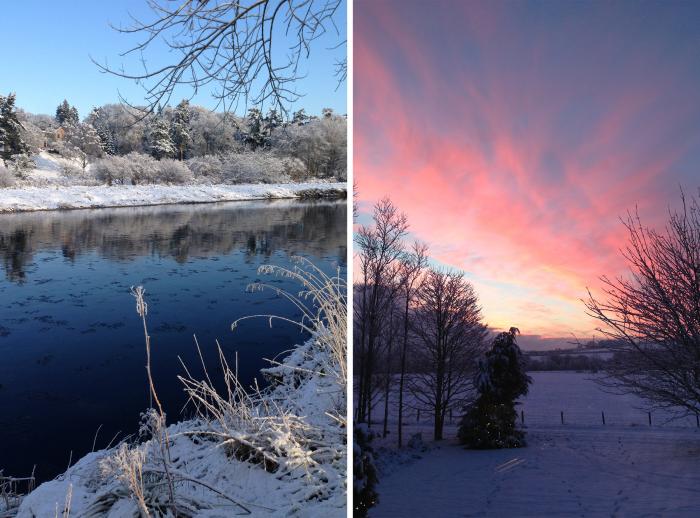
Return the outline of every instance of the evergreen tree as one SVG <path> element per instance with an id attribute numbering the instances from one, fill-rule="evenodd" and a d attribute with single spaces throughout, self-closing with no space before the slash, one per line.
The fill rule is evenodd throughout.
<path id="1" fill-rule="evenodd" d="M 293 113 L 292 123 L 300 126 L 305 124 L 309 121 L 309 117 L 306 113 L 304 109 L 303 108 Z"/>
<path id="2" fill-rule="evenodd" d="M 283 124 L 283 120 L 281 116 L 278 111 L 274 109 L 270 109 L 267 115 L 264 120 L 264 130 L 267 136 L 269 137 L 275 129 Z"/>
<path id="3" fill-rule="evenodd" d="M 163 158 L 170 158 L 176 155 L 176 148 L 170 136 L 170 131 L 167 123 L 162 117 L 155 117 L 151 122 L 148 129 L 147 140 L 147 146 L 151 156 L 159 160 Z"/>
<path id="4" fill-rule="evenodd" d="M 23 128 L 18 118 L 15 106 L 16 97 L 14 93 L 10 93 L 7 97 L 0 96 L 0 156 L 4 160 L 10 160 L 15 155 L 27 155 L 29 151 L 22 135 Z"/>
<path id="5" fill-rule="evenodd" d="M 109 155 L 116 155 L 116 146 L 114 133 L 110 129 L 107 120 L 107 118 L 102 109 L 95 107 L 87 118 L 87 122 L 94 128 L 99 138 L 103 151 Z"/>
<path id="6" fill-rule="evenodd" d="M 369 509 L 377 503 L 378 497 L 376 486 L 378 479 L 371 443 L 375 435 L 366 425 L 360 425 L 356 424 L 354 427 L 353 440 L 353 483 L 354 505 L 353 516 L 360 517 L 366 516 Z"/>
<path id="7" fill-rule="evenodd" d="M 75 124 L 79 123 L 79 116 L 78 112 L 76 108 L 72 106 L 65 100 L 58 106 L 56 110 L 56 114 L 55 118 L 60 125 L 69 124 Z"/>
<path id="8" fill-rule="evenodd" d="M 254 149 L 265 146 L 266 138 L 263 125 L 264 121 L 261 110 L 255 108 L 251 108 L 248 113 L 247 120 L 248 131 L 245 137 L 245 142 Z"/>
<path id="9" fill-rule="evenodd" d="M 482 449 L 520 447 L 525 445 L 524 433 L 516 428 L 517 414 L 515 410 L 515 401 L 527 393 L 531 378 L 526 374 L 524 359 L 516 341 L 517 328 L 512 328 L 507 332 L 501 333 L 495 338 L 491 349 L 480 362 L 475 381 L 475 386 L 479 394 L 475 402 L 467 408 L 467 411 L 460 424 L 459 435 L 460 442 L 471 448 Z"/>
<path id="10" fill-rule="evenodd" d="M 182 100 L 175 109 L 171 125 L 171 135 L 172 141 L 177 150 L 179 159 L 184 160 L 188 149 L 191 143 L 192 139 L 190 135 L 190 124 L 191 116 L 189 100 Z"/>

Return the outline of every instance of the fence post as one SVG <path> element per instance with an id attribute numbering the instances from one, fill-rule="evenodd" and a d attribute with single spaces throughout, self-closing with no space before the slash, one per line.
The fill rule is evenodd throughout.
<path id="1" fill-rule="evenodd" d="M 521 409 L 521 424 L 524 425 L 524 410 Z"/>
<path id="2" fill-rule="evenodd" d="M 564 412 L 562 411 L 560 412 L 561 420 L 561 424 L 564 425 Z"/>
<path id="3" fill-rule="evenodd" d="M 651 412 L 648 412 L 648 418 L 649 426 L 652 426 L 652 423 Z"/>
<path id="4" fill-rule="evenodd" d="M 604 425 L 606 424 L 605 419 L 604 411 L 601 412 L 602 418 L 602 424 Z"/>

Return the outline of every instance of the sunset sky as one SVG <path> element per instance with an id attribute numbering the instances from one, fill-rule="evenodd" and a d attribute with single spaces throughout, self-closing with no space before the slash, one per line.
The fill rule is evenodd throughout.
<path id="1" fill-rule="evenodd" d="M 365 0 L 354 3 L 354 173 L 360 196 L 361 222 L 366 222 L 372 204 L 386 193 L 410 219 L 412 236 L 428 242 L 435 263 L 464 270 L 479 293 L 486 321 L 494 329 L 518 325 L 528 347 L 578 338 L 589 339 L 596 323 L 587 317 L 582 301 L 587 286 L 595 290 L 602 274 L 617 275 L 625 272 L 619 250 L 627 236 L 618 218 L 636 205 L 645 224 L 663 226 L 669 205 L 676 205 L 680 187 L 694 195 L 700 183 L 700 2 L 473 2 L 375 1 Z"/>

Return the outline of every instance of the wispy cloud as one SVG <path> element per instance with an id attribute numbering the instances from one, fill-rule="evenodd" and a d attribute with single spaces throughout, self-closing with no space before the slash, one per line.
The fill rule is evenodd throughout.
<path id="1" fill-rule="evenodd" d="M 679 185 L 694 191 L 700 182 L 700 68 L 695 57 L 700 31 L 683 9 L 700 10 L 685 3 L 681 9 L 654 4 L 607 4 L 539 3 L 529 10 L 519 4 L 443 2 L 428 10 L 424 2 L 358 2 L 355 12 L 355 174 L 362 199 L 372 201 L 387 193 L 409 217 L 414 235 L 430 243 L 434 259 L 469 272 L 479 290 L 488 322 L 495 327 L 519 326 L 524 333 L 553 337 L 575 333 L 588 336 L 595 330 L 580 301 L 588 286 L 596 290 L 599 275 L 625 272 L 618 248 L 624 245 L 625 232 L 618 219 L 636 206 L 647 223 L 662 225 L 669 205 L 676 201 Z"/>

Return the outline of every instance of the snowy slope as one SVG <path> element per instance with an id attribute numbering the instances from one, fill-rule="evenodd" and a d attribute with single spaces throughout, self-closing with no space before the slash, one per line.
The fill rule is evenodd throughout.
<path id="1" fill-rule="evenodd" d="M 346 191 L 347 185 L 343 183 L 310 182 L 291 184 L 251 184 L 229 185 L 193 185 L 175 186 L 159 185 L 119 186 L 66 186 L 14 188 L 0 189 L 0 212 L 11 212 L 41 210 L 133 206 L 181 203 L 195 203 L 229 201 L 275 198 L 293 198 L 304 194 L 304 191 L 317 190 L 323 192 Z"/>

